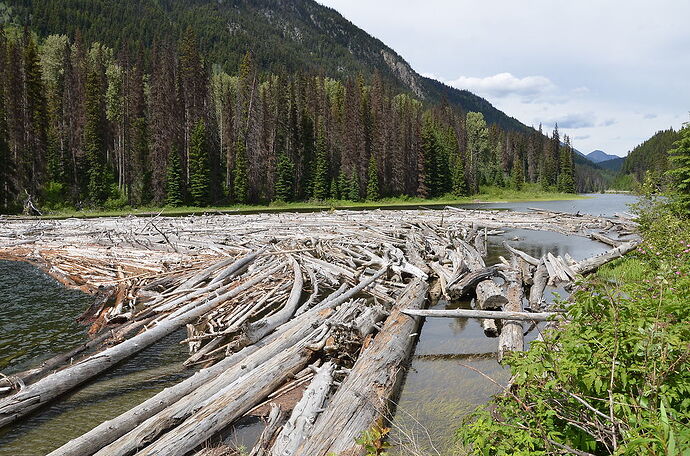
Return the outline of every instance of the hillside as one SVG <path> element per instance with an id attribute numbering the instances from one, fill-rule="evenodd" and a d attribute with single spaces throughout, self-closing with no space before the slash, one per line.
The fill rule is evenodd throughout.
<path id="1" fill-rule="evenodd" d="M 626 158 L 621 170 L 622 174 L 632 174 L 639 182 L 643 181 L 646 172 L 649 171 L 660 174 L 668 171 L 668 151 L 673 148 L 673 144 L 680 138 L 679 132 L 672 128 L 657 132 L 656 134 L 633 149 Z"/>
<path id="2" fill-rule="evenodd" d="M 467 91 L 455 89 L 420 75 L 392 49 L 353 24 L 334 10 L 309 0 L 133 0 L 124 2 L 105 0 L 90 0 L 86 9 L 83 0 L 4 0 L 12 9 L 12 15 L 17 23 L 26 23 L 28 17 L 32 27 L 42 35 L 62 33 L 72 36 L 79 31 L 87 42 L 99 41 L 117 50 L 127 42 L 150 49 L 154 43 L 178 41 L 187 27 L 191 26 L 199 37 L 202 51 L 214 65 L 234 73 L 246 51 L 251 51 L 261 69 L 274 73 L 310 72 L 340 79 L 361 74 L 370 79 L 376 71 L 388 82 L 432 103 L 444 100 L 466 111 L 482 112 L 487 122 L 508 130 L 526 131 L 527 127 L 495 108 L 486 100 Z"/>
<path id="3" fill-rule="evenodd" d="M 599 162 L 597 162 L 597 165 L 602 168 L 609 171 L 618 172 L 621 170 L 626 158 L 616 157 L 615 158 Z"/>
<path id="4" fill-rule="evenodd" d="M 595 150 L 586 155 L 586 158 L 594 163 L 599 163 L 611 160 L 618 158 L 617 156 L 605 153 L 604 151 L 599 150 Z"/>

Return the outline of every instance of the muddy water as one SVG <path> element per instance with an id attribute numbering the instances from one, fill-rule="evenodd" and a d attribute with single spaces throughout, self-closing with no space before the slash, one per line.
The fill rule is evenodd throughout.
<path id="1" fill-rule="evenodd" d="M 496 339 L 487 339 L 476 320 L 429 319 L 424 324 L 411 366 L 400 397 L 395 426 L 416 435 L 422 447 L 430 448 L 427 430 L 440 454 L 447 453 L 452 446 L 450 438 L 463 416 L 490 397 L 498 389 L 482 373 L 504 384 L 509 374 L 495 362 Z M 180 332 L 117 366 L 104 375 L 7 430 L 0 430 L 0 456 L 26 456 L 43 455 L 108 419 L 118 415 L 192 373 L 183 369 L 181 363 L 186 357 L 186 346 L 176 343 L 184 337 Z M 85 338 L 85 329 L 73 321 L 92 300 L 89 296 L 63 287 L 33 267 L 19 263 L 0 262 L 0 372 L 8 374 L 23 370 L 81 343 Z M 501 245 L 503 239 L 537 257 L 549 252 L 560 255 L 569 252 L 574 258 L 582 258 L 606 249 L 602 245 L 582 238 L 514 229 L 502 236 L 490 238 L 489 264 L 497 262 L 498 255 L 505 255 Z M 634 198 L 621 195 L 602 195 L 589 200 L 508 204 L 498 203 L 476 205 L 472 207 L 518 210 L 530 207 L 605 215 L 628 210 L 625 205 Z M 249 448 L 263 426 L 251 418 L 242 423 L 224 441 Z M 469 302 L 441 303 L 436 308 L 469 307 Z M 528 340 L 537 336 L 533 331 Z"/>

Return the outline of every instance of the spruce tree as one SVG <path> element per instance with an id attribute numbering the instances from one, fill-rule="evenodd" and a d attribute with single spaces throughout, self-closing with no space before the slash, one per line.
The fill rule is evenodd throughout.
<path id="1" fill-rule="evenodd" d="M 203 120 L 199 120 L 193 128 L 190 140 L 189 159 L 189 189 L 191 198 L 194 205 L 202 207 L 209 204 L 210 190 L 209 148 L 207 138 L 206 127 Z"/>
<path id="2" fill-rule="evenodd" d="M 235 159 L 233 171 L 233 199 L 238 203 L 246 203 L 248 199 L 248 181 L 247 166 L 246 149 L 244 139 L 241 138 L 236 141 L 235 150 Z"/>
<path id="3" fill-rule="evenodd" d="M 356 202 L 360 200 L 360 184 L 358 174 L 354 171 L 349 180 L 348 186 L 348 190 L 347 199 L 351 201 Z"/>
<path id="4" fill-rule="evenodd" d="M 175 207 L 182 206 L 184 202 L 182 173 L 180 156 L 178 150 L 172 150 L 168 158 L 168 164 L 166 172 L 166 197 L 165 199 L 166 205 Z"/>
<path id="5" fill-rule="evenodd" d="M 516 150 L 515 155 L 513 162 L 513 167 L 511 171 L 511 179 L 513 188 L 518 191 L 522 190 L 524 183 L 524 169 L 522 160 Z"/>
<path id="6" fill-rule="evenodd" d="M 680 133 L 680 138 L 674 145 L 674 149 L 669 151 L 669 159 L 672 166 L 668 173 L 672 180 L 672 188 L 675 192 L 676 200 L 682 212 L 686 215 L 690 215 L 690 123 L 686 123 Z"/>
<path id="7" fill-rule="evenodd" d="M 294 196 L 295 166 L 293 162 L 285 152 L 281 152 L 278 158 L 277 165 L 277 176 L 274 191 L 274 197 L 276 201 L 286 202 L 292 200 Z"/>
<path id="8" fill-rule="evenodd" d="M 367 201 L 376 201 L 380 199 L 379 184 L 378 173 L 378 169 L 376 160 L 374 156 L 372 156 L 369 161 L 368 168 L 367 194 L 366 197 Z"/>
<path id="9" fill-rule="evenodd" d="M 325 133 L 321 127 L 317 139 L 316 148 L 315 167 L 313 175 L 313 197 L 318 200 L 324 200 L 328 198 L 329 190 L 329 168 L 327 142 L 326 141 Z"/>
<path id="10" fill-rule="evenodd" d="M 9 180 L 10 158 L 7 134 L 7 128 L 5 104 L 5 70 L 7 63 L 7 53 L 6 40 L 3 27 L 0 24 L 0 212 L 7 210 L 9 205 Z"/>
<path id="11" fill-rule="evenodd" d="M 565 193 L 576 193 L 575 185 L 573 160 L 572 157 L 573 152 L 570 144 L 570 140 L 566 135 L 565 140 L 565 146 L 561 147 L 560 154 L 560 163 L 557 181 L 558 191 Z"/>
<path id="12" fill-rule="evenodd" d="M 85 97 L 86 101 L 86 118 L 83 141 L 88 166 L 87 173 L 88 178 L 87 185 L 87 192 L 90 203 L 100 207 L 106 200 L 110 193 L 110 174 L 107 169 L 106 158 L 106 129 L 105 106 L 103 102 L 105 90 L 104 85 L 105 76 L 103 67 L 100 62 L 94 61 L 91 65 L 87 76 Z"/>

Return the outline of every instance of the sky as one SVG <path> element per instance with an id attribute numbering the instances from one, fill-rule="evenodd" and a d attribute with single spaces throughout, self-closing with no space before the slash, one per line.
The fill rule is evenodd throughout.
<path id="1" fill-rule="evenodd" d="M 690 0 L 569 0 L 316 0 L 335 9 L 352 22 L 394 49 L 419 73 L 437 79 L 457 88 L 467 89 L 485 98 L 502 111 L 528 125 L 538 126 L 540 122 L 549 133 L 555 124 L 572 139 L 574 147 L 585 153 L 599 148 L 610 154 L 622 156 L 659 130 L 681 127 L 690 117 Z"/>

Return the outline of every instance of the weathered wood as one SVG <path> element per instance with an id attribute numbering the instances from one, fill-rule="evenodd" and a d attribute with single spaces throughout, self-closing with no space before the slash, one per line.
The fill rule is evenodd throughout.
<path id="1" fill-rule="evenodd" d="M 504 321 L 499 336 L 498 360 L 500 363 L 507 353 L 511 351 L 522 351 L 524 348 L 523 326 L 519 320 L 512 319 Z M 508 299 L 508 303 L 504 306 L 504 310 L 508 312 L 513 312 L 522 313 L 524 292 L 521 279 L 518 272 L 506 271 L 502 274 L 507 281 L 507 290 L 506 295 Z"/>
<path id="2" fill-rule="evenodd" d="M 283 309 L 273 315 L 248 325 L 245 331 L 246 341 L 248 345 L 254 343 L 273 331 L 279 326 L 289 320 L 298 308 L 303 286 L 303 279 L 300 266 L 296 259 L 292 259 L 294 278 L 293 286 L 288 300 Z"/>
<path id="3" fill-rule="evenodd" d="M 594 271 L 603 265 L 615 259 L 619 258 L 633 250 L 640 244 L 641 240 L 634 240 L 625 243 L 617 247 L 600 254 L 594 256 L 583 260 L 579 262 L 571 268 L 575 273 L 583 275 L 590 273 Z"/>
<path id="4" fill-rule="evenodd" d="M 505 241 L 502 244 L 508 251 L 523 259 L 533 266 L 538 266 L 540 260 L 520 250 L 513 247 Z"/>
<path id="5" fill-rule="evenodd" d="M 401 372 L 411 352 L 414 342 L 414 335 L 418 329 L 420 320 L 403 314 L 401 309 L 419 309 L 424 305 L 428 294 L 428 283 L 416 279 L 410 284 L 386 321 L 382 329 L 356 361 L 349 375 L 330 401 L 327 408 L 319 417 L 314 425 L 310 439 L 302 444 L 296 454 L 315 456 L 324 456 L 330 452 L 353 454 L 363 454 L 363 449 L 353 442 L 365 430 L 370 428 L 380 417 L 386 415 L 390 405 L 389 400 L 402 378 Z"/>
<path id="6" fill-rule="evenodd" d="M 279 406 L 275 404 L 271 404 L 271 408 L 266 425 L 259 438 L 258 441 L 248 456 L 268 456 L 270 455 L 269 451 L 276 437 L 276 434 L 281 430 L 281 426 L 283 419 L 283 413 Z"/>
<path id="7" fill-rule="evenodd" d="M 9 424 L 26 415 L 49 402 L 58 396 L 68 391 L 154 343 L 204 314 L 219 304 L 247 289 L 265 278 L 266 274 L 250 280 L 223 294 L 200 305 L 195 302 L 185 305 L 173 314 L 146 331 L 113 347 L 91 356 L 80 362 L 46 377 L 33 384 L 16 394 L 0 400 L 0 428 Z M 237 260 L 238 263 L 246 263 L 247 257 Z"/>
<path id="8" fill-rule="evenodd" d="M 299 456 L 298 449 L 303 442 L 310 437 L 317 416 L 321 412 L 333 382 L 333 375 L 336 367 L 334 363 L 328 361 L 320 368 L 309 386 L 305 391 L 301 399 L 295 407 L 290 417 L 277 437 L 275 443 L 270 452 L 271 456 Z"/>
<path id="9" fill-rule="evenodd" d="M 532 310 L 540 310 L 543 306 L 544 299 L 543 297 L 549 278 L 549 277 L 545 263 L 542 258 L 537 267 L 533 276 L 533 284 L 530 288 L 529 299 L 529 305 Z"/>
<path id="10" fill-rule="evenodd" d="M 452 299 L 460 299 L 471 291 L 474 290 L 477 284 L 485 280 L 495 276 L 500 269 L 498 266 L 489 266 L 464 275 L 457 281 L 447 286 L 447 292 Z"/>
<path id="11" fill-rule="evenodd" d="M 544 312 L 536 313 L 509 311 L 494 311 L 467 309 L 437 310 L 420 310 L 404 309 L 402 312 L 408 315 L 432 318 L 467 318 L 504 320 L 527 321 L 547 321 L 563 314 L 556 312 Z"/>
<path id="12" fill-rule="evenodd" d="M 477 284 L 476 291 L 476 302 L 478 310 L 497 310 L 502 308 L 508 301 L 500 287 L 496 283 L 491 280 L 486 280 Z M 487 337 L 497 337 L 499 333 L 496 323 L 493 319 L 482 319 L 480 322 L 484 332 Z"/>
<path id="13" fill-rule="evenodd" d="M 618 247 L 624 243 L 623 241 L 617 240 L 605 235 L 606 234 L 594 232 L 590 232 L 589 235 L 590 238 L 594 239 L 613 247 Z"/>

